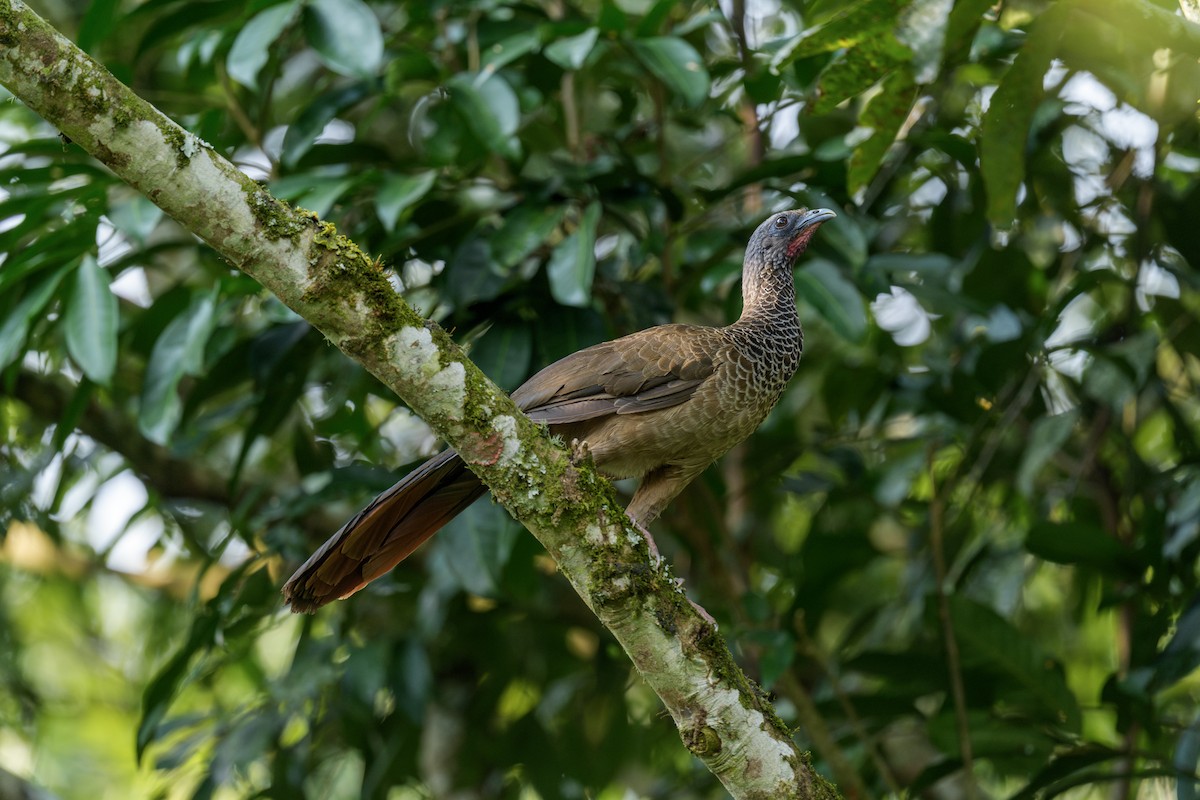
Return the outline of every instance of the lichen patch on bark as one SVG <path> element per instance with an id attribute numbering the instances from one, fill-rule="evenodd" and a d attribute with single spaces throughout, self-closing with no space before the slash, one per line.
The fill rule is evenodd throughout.
<path id="1" fill-rule="evenodd" d="M 465 368 L 461 362 L 454 361 L 449 364 L 431 376 L 427 384 L 428 390 L 434 394 L 438 401 L 446 410 L 447 419 L 462 419 L 461 411 L 465 398 Z"/>
<path id="2" fill-rule="evenodd" d="M 447 420 L 461 420 L 466 394 L 465 368 L 461 362 L 453 361 L 444 367 L 441 366 L 438 348 L 433 344 L 431 332 L 427 328 L 407 326 L 400 329 L 393 339 L 394 362 L 400 371 L 421 378 L 421 388 L 427 391 L 432 410 L 440 417 Z"/>
<path id="3" fill-rule="evenodd" d="M 500 456 L 500 463 L 504 464 L 513 460 L 521 450 L 521 446 L 516 419 L 510 415 L 498 415 L 492 419 L 492 427 L 501 436 L 502 448 Z"/>

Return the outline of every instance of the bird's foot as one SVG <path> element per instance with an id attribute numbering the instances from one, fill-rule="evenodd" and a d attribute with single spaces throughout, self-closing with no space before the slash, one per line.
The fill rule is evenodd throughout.
<path id="1" fill-rule="evenodd" d="M 571 454 L 570 456 L 572 464 L 577 465 L 583 463 L 591 458 L 590 448 L 587 441 L 575 438 L 571 440 L 570 447 Z"/>
<path id="2" fill-rule="evenodd" d="M 683 587 L 683 578 L 677 578 L 675 582 L 678 589 L 693 608 L 715 631 L 719 630 L 719 626 L 716 621 L 706 609 L 694 601 L 687 597 Z"/>
<path id="3" fill-rule="evenodd" d="M 635 519 L 630 518 L 630 521 L 634 528 L 642 535 L 646 542 L 653 565 L 657 568 L 662 564 L 663 559 L 658 549 L 655 541 L 650 532 Z"/>

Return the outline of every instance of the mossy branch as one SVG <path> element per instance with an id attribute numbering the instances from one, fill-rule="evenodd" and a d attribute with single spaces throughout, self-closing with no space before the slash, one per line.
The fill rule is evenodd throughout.
<path id="1" fill-rule="evenodd" d="M 684 741 L 737 798 L 833 798 L 837 793 L 813 772 L 807 755 L 798 749 L 763 693 L 746 678 L 715 631 L 688 603 L 666 566 L 653 564 L 642 536 L 630 525 L 610 484 L 588 462 L 579 462 L 527 418 L 466 356 L 440 327 L 419 317 L 393 290 L 379 266 L 329 224 L 278 201 L 201 140 L 172 122 L 18 1 L 0 0 L 0 84 L 248 275 L 254 278 L 392 389 L 466 460 L 505 508 L 540 540 L 582 599 L 612 633 L 673 716 Z"/>

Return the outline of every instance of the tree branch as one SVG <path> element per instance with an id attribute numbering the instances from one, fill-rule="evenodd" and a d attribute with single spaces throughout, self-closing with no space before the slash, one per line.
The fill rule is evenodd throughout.
<path id="1" fill-rule="evenodd" d="M 323 332 L 327 338 L 391 388 L 456 449 L 493 492 L 494 496 L 541 541 L 582 599 L 612 633 L 673 716 L 685 743 L 737 798 L 831 798 L 837 793 L 817 775 L 763 695 L 737 668 L 725 644 L 689 604 L 667 568 L 652 563 L 643 538 L 627 520 L 611 485 L 589 464 L 574 460 L 475 367 L 440 327 L 419 317 L 392 289 L 381 270 L 360 249 L 314 215 L 287 208 L 203 142 L 154 109 L 17 0 L 0 0 L 0 84 Z"/>
<path id="2" fill-rule="evenodd" d="M 169 449 L 147 440 L 122 415 L 104 407 L 93 398 L 88 401 L 76 425 L 79 432 L 121 455 L 134 471 L 166 496 L 206 501 L 221 505 L 232 505 L 237 501 L 229 493 L 228 481 L 216 472 L 199 464 L 174 457 Z M 71 401 L 72 388 L 64 382 L 22 369 L 17 375 L 11 395 L 28 406 L 35 416 L 59 425 L 66 415 Z"/>
<path id="3" fill-rule="evenodd" d="M 129 418 L 91 398 L 85 405 L 76 424 L 77 430 L 122 457 L 142 481 L 167 498 L 204 501 L 233 510 L 241 499 L 231 488 L 228 476 L 193 459 L 181 458 L 167 448 L 145 438 Z M 23 369 L 17 376 L 13 387 L 12 396 L 24 403 L 38 417 L 50 423 L 61 424 L 66 415 L 74 388 L 65 381 L 57 380 Z M 290 521 L 302 529 L 309 540 L 319 541 L 343 521 L 314 507 Z"/>

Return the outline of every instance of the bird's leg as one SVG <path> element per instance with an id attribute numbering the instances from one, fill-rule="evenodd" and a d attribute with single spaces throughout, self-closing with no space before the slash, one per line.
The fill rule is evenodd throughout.
<path id="1" fill-rule="evenodd" d="M 663 559 L 651 534 L 635 517 L 629 516 L 630 522 L 644 537 L 650 553 L 652 562 L 656 568 L 663 563 Z M 674 582 L 678 590 L 701 617 L 716 631 L 719 627 L 716 621 L 707 610 L 687 596 L 683 586 L 683 578 L 676 578 Z"/>
<path id="2" fill-rule="evenodd" d="M 584 463 L 591 458 L 591 453 L 589 445 L 587 441 L 576 438 L 571 440 L 570 447 L 571 454 L 570 457 L 572 464 L 577 465 Z"/>
<path id="3" fill-rule="evenodd" d="M 687 597 L 685 592 L 685 598 L 693 608 L 707 623 L 711 625 L 714 631 L 719 629 L 718 623 L 701 605 Z M 683 579 L 680 578 L 676 580 L 681 592 L 683 591 L 682 586 Z"/>
<path id="4" fill-rule="evenodd" d="M 658 549 L 655 541 L 649 530 L 640 523 L 635 517 L 627 514 L 632 525 L 642 536 L 645 540 L 651 557 L 652 562 L 656 568 L 662 563 L 663 559 Z"/>

